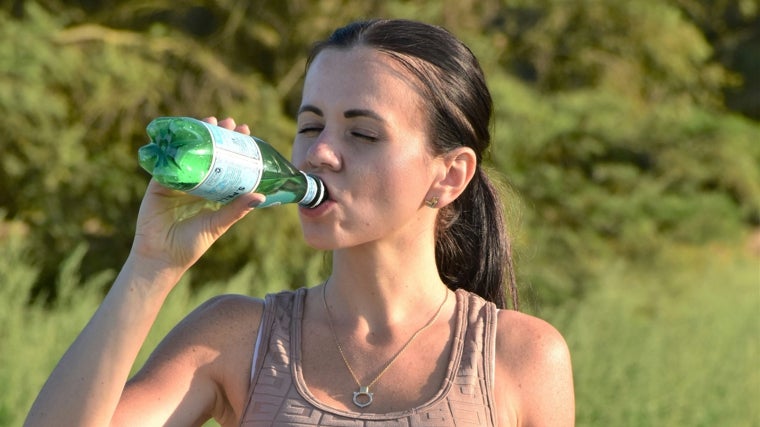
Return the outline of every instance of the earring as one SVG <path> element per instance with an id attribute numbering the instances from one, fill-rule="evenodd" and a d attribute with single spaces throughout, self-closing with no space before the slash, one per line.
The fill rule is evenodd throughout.
<path id="1" fill-rule="evenodd" d="M 436 207 L 439 200 L 439 198 L 435 196 L 425 200 L 424 204 L 430 208 L 434 208 Z"/>

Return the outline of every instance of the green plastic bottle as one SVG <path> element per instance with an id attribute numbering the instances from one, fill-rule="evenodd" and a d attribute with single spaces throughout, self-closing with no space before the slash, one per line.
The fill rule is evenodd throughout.
<path id="1" fill-rule="evenodd" d="M 164 186 L 218 202 L 227 203 L 243 193 L 256 192 L 266 195 L 266 201 L 258 207 L 264 207 L 288 203 L 296 203 L 311 208 L 320 204 L 325 197 L 325 186 L 319 178 L 300 171 L 270 145 L 262 140 L 195 119 L 184 117 L 160 117 L 152 121 L 146 129 L 151 141 L 138 149 L 139 165 Z"/>

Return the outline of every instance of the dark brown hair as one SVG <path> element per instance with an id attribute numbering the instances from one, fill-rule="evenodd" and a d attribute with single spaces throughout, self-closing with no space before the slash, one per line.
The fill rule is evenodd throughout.
<path id="1" fill-rule="evenodd" d="M 510 244 L 505 226 L 503 208 L 497 191 L 481 166 L 483 156 L 491 142 L 490 129 L 493 105 L 480 65 L 470 49 L 445 29 L 416 21 L 404 20 L 371 20 L 352 23 L 335 31 L 329 38 L 314 45 L 308 58 L 307 69 L 317 55 L 326 48 L 347 49 L 356 46 L 366 46 L 388 55 L 400 63 L 418 79 L 428 111 L 431 144 L 435 154 L 442 154 L 461 146 L 471 147 L 477 155 L 477 171 L 464 192 L 452 203 L 440 210 L 436 225 L 436 260 L 441 279 L 452 289 L 462 288 L 473 292 L 494 303 L 500 308 L 507 308 L 507 293 L 514 309 L 518 309 L 518 298 Z"/>

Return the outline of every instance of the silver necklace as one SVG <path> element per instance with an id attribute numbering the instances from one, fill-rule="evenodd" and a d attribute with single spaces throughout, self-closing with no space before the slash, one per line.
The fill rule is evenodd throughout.
<path id="1" fill-rule="evenodd" d="M 368 390 L 374 385 L 406 349 L 421 333 L 434 323 L 439 316 L 448 298 L 449 291 L 445 291 L 445 296 L 443 301 L 434 315 L 427 323 L 414 333 L 395 355 L 387 362 L 382 370 L 366 386 L 362 386 L 356 374 L 350 364 L 343 350 L 334 328 L 331 314 L 326 299 L 326 282 L 323 286 L 323 301 L 327 315 L 328 322 L 337 348 L 341 356 L 346 367 L 350 373 L 358 387 L 358 391 L 353 392 L 353 402 L 357 407 L 362 408 L 369 406 L 373 401 L 374 394 Z"/>

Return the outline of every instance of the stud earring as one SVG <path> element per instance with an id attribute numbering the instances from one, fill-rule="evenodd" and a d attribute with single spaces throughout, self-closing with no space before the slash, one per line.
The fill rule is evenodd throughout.
<path id="1" fill-rule="evenodd" d="M 425 200 L 424 204 L 430 208 L 434 208 L 437 206 L 439 199 L 438 197 L 434 196 L 430 198 Z"/>

